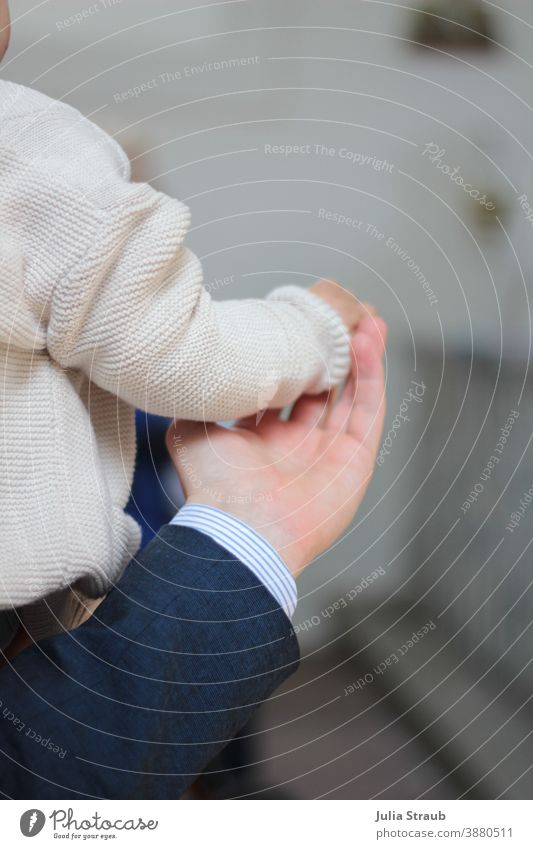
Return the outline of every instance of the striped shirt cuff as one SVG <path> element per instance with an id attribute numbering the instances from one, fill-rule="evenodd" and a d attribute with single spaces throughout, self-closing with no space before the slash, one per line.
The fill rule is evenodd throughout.
<path id="1" fill-rule="evenodd" d="M 258 533 L 249 526 L 233 516 L 217 508 L 202 504 L 186 503 L 176 516 L 171 520 L 170 524 L 192 528 L 209 536 L 244 565 L 249 568 L 275 599 L 289 618 L 293 615 L 297 605 L 297 591 L 294 579 L 282 559 L 269 543 Z"/>

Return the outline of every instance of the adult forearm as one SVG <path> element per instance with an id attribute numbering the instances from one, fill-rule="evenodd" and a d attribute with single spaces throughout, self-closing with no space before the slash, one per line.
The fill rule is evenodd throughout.
<path id="1" fill-rule="evenodd" d="M 64 634 L 28 649 L 0 673 L 1 724 L 0 791 L 14 798 L 38 798 L 178 798 L 217 753 L 241 729 L 255 709 L 296 667 L 299 652 L 288 619 L 262 584 L 246 568 L 208 538 L 192 529 L 166 526 L 156 541 L 146 548 L 89 622 L 74 632 Z"/>

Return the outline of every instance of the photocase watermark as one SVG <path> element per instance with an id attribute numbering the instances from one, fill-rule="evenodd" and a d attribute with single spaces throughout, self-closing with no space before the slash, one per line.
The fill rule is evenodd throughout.
<path id="1" fill-rule="evenodd" d="M 39 834 L 42 830 L 46 822 L 45 814 L 40 809 L 30 809 L 22 814 L 20 821 L 20 829 L 22 834 L 26 837 L 33 837 Z"/>
<path id="2" fill-rule="evenodd" d="M 55 833 L 59 832 L 58 836 L 64 837 L 84 839 L 88 836 L 95 837 L 102 832 L 99 836 L 104 839 L 117 836 L 112 832 L 135 831 L 154 831 L 158 828 L 159 822 L 151 819 L 146 821 L 141 817 L 129 818 L 119 818 L 112 820 L 96 812 L 89 817 L 83 815 L 79 818 L 75 815 L 73 807 L 68 809 L 55 809 L 49 816 Z M 62 835 L 61 830 L 67 833 Z"/>
<path id="3" fill-rule="evenodd" d="M 64 759 L 67 753 L 67 749 L 64 749 L 53 741 L 50 737 L 44 737 L 26 723 L 11 710 L 0 699 L 0 705 L 1 715 L 4 720 L 12 725 L 18 733 L 23 734 L 38 745 L 56 755 L 61 759 Z"/>
<path id="4" fill-rule="evenodd" d="M 193 491 L 201 492 L 212 500 L 224 505 L 236 504 L 236 505 L 264 503 L 273 501 L 273 493 L 254 492 L 234 494 L 223 492 L 205 483 L 199 474 L 190 456 L 188 448 L 180 434 L 176 434 L 172 441 L 172 446 L 179 463 L 179 472 L 183 483 L 187 482 Z"/>
<path id="5" fill-rule="evenodd" d="M 340 212 L 320 207 L 317 214 L 319 218 L 327 222 L 342 226 L 346 226 L 382 243 L 405 263 L 420 284 L 431 306 L 435 306 L 439 303 L 428 279 L 413 259 L 396 241 L 394 237 L 386 235 L 374 224 Z"/>
<path id="6" fill-rule="evenodd" d="M 265 143 L 264 148 L 265 155 L 288 158 L 298 156 L 311 156 L 329 158 L 337 158 L 345 161 L 354 166 L 367 167 L 379 172 L 393 173 L 394 164 L 385 159 L 381 159 L 372 154 L 365 153 L 345 147 L 336 147 L 320 143 L 294 144 L 287 143 L 277 144 Z"/>
<path id="7" fill-rule="evenodd" d="M 509 439 L 514 425 L 519 416 L 519 412 L 512 410 L 509 415 L 505 424 L 500 430 L 500 436 L 497 443 L 482 472 L 479 479 L 473 487 L 467 498 L 460 507 L 464 516 L 470 509 L 478 500 L 485 490 L 485 484 L 491 480 L 495 468 L 499 464 L 506 445 Z"/>
<path id="8" fill-rule="evenodd" d="M 204 288 L 207 292 L 211 294 L 227 287 L 235 282 L 236 277 L 235 273 L 221 278 L 215 278 L 212 280 L 204 282 Z"/>
<path id="9" fill-rule="evenodd" d="M 405 422 L 411 421 L 407 415 L 413 402 L 421 404 L 427 388 L 424 383 L 411 380 L 408 391 L 402 400 L 399 411 L 392 420 L 391 427 L 386 436 L 376 461 L 378 466 L 382 466 L 385 462 L 385 458 L 389 455 L 394 442 L 397 438 L 397 434 Z"/>
<path id="10" fill-rule="evenodd" d="M 440 145 L 434 142 L 429 142 L 425 146 L 421 156 L 426 157 L 436 168 L 458 186 L 462 188 L 467 195 L 476 201 L 488 211 L 493 213 L 496 209 L 496 204 L 488 198 L 486 194 L 476 188 L 470 183 L 466 182 L 461 173 L 461 166 L 452 167 L 443 161 L 446 154 L 446 149 L 440 147 Z"/>
<path id="11" fill-rule="evenodd" d="M 337 600 L 324 608 L 319 615 L 316 615 L 293 627 L 294 636 L 304 631 L 306 632 L 319 625 L 325 619 L 329 619 L 338 611 L 346 608 L 366 589 L 387 573 L 383 567 L 379 567 L 352 588 Z"/>
<path id="12" fill-rule="evenodd" d="M 324 208 L 320 208 L 318 211 L 318 218 L 322 219 L 322 220 L 357 230 L 360 232 L 364 233 L 371 225 L 361 220 L 336 211 L 328 210 Z"/>
<path id="13" fill-rule="evenodd" d="M 354 692 L 362 690 L 366 686 L 373 683 L 389 669 L 400 662 L 402 658 L 428 634 L 432 631 L 436 629 L 436 624 L 431 620 L 420 629 L 412 634 L 410 638 L 371 670 L 346 687 L 344 690 L 344 696 L 352 695 Z"/>
<path id="14" fill-rule="evenodd" d="M 519 205 L 525 215 L 525 219 L 533 228 L 533 207 L 530 205 L 528 197 L 525 193 L 518 198 Z"/>
<path id="15" fill-rule="evenodd" d="M 101 12 L 123 4 L 124 0 L 97 0 L 99 1 L 83 8 L 64 19 L 57 20 L 55 25 L 58 31 L 64 31 L 80 25 Z"/>
<path id="16" fill-rule="evenodd" d="M 155 831 L 159 825 L 159 821 L 154 819 L 144 820 L 142 816 L 110 819 L 96 811 L 88 816 L 84 815 L 78 816 L 73 808 L 63 809 L 54 809 L 48 816 L 41 810 L 33 808 L 24 812 L 20 819 L 20 830 L 25 837 L 34 837 L 42 831 L 48 819 L 52 828 L 54 838 L 85 841 L 92 839 L 108 840 L 118 838 L 122 832 Z"/>
<path id="17" fill-rule="evenodd" d="M 33 576 L 23 578 L 23 583 L 31 597 L 36 599 L 39 598 L 43 598 L 47 595 L 48 585 L 44 578 Z"/>
<path id="18" fill-rule="evenodd" d="M 86 832 L 138 831 L 153 831 L 157 829 L 159 824 L 158 820 L 151 820 L 145 821 L 142 817 L 111 820 L 96 812 L 89 818 L 85 817 L 76 819 L 73 808 L 68 809 L 57 809 L 53 811 L 49 818 L 52 822 L 54 831 L 61 829 L 65 830 L 73 837 L 77 836 L 73 833 L 77 831 Z"/>
<path id="19" fill-rule="evenodd" d="M 188 79 L 206 74 L 237 70 L 244 67 L 254 66 L 260 64 L 261 59 L 258 55 L 250 56 L 236 57 L 209 62 L 205 62 L 195 65 L 187 65 L 182 68 L 164 72 L 150 79 L 137 84 L 123 92 L 117 92 L 112 96 L 115 104 L 122 103 L 132 99 L 137 99 L 156 89 Z"/>
<path id="20" fill-rule="evenodd" d="M 533 500 L 533 484 L 528 491 L 524 493 L 520 501 L 520 507 L 511 513 L 509 522 L 506 526 L 506 530 L 510 533 L 514 533 L 514 531 L 520 524 Z"/>
<path id="21" fill-rule="evenodd" d="M 431 287 L 429 280 L 412 257 L 400 246 L 391 235 L 385 240 L 385 246 L 395 254 L 400 259 L 404 262 L 420 284 L 431 306 L 439 305 L 438 299 Z"/>

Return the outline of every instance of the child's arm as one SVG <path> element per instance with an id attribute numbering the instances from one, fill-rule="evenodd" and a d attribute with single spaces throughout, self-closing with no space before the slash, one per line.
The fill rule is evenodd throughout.
<path id="1" fill-rule="evenodd" d="M 189 222 L 189 212 L 183 205 L 143 185 L 128 185 L 125 198 L 109 212 L 90 251 L 54 290 L 48 325 L 48 350 L 61 366 L 81 368 L 96 384 L 140 408 L 165 416 L 199 420 L 225 420 L 250 414 L 266 407 L 282 407 L 305 392 L 316 393 L 340 384 L 350 366 L 349 334 L 340 316 L 319 297 L 295 286 L 278 289 L 267 299 L 214 302 L 203 287 L 200 262 L 182 245 Z"/>

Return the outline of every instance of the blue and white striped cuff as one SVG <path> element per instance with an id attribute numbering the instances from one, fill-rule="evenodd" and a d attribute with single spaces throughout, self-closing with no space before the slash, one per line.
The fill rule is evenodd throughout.
<path id="1" fill-rule="evenodd" d="M 170 524 L 193 528 L 209 536 L 253 572 L 258 579 L 274 597 L 289 618 L 293 615 L 297 604 L 297 589 L 294 579 L 282 559 L 269 543 L 257 532 L 249 526 L 233 516 L 217 508 L 202 504 L 186 503 L 176 516 L 171 520 Z"/>

